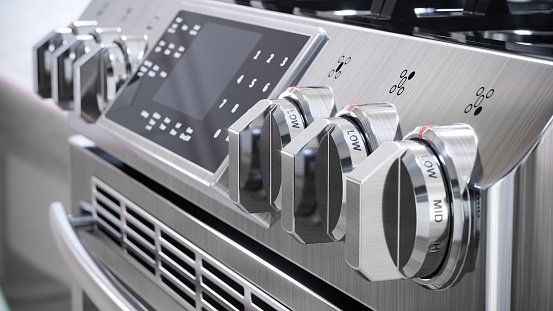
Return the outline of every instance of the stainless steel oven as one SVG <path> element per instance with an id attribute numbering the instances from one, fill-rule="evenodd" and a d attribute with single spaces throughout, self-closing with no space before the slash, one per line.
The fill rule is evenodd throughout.
<path id="1" fill-rule="evenodd" d="M 107 309 L 284 310 L 356 309 L 363 310 L 544 310 L 553 308 L 553 265 L 551 193 L 553 170 L 551 117 L 553 109 L 552 14 L 549 5 L 508 1 L 467 1 L 436 8 L 414 1 L 282 1 L 93 1 L 78 20 L 49 34 L 34 48 L 35 92 L 69 110 L 69 124 L 79 134 L 71 138 L 71 207 L 55 203 L 50 208 L 50 227 L 75 280 L 74 307 Z"/>

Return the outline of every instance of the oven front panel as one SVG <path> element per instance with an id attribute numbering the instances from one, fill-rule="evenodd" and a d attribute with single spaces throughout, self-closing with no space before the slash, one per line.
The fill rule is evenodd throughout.
<path id="1" fill-rule="evenodd" d="M 237 229 L 245 219 L 235 218 L 233 222 L 221 221 L 222 217 L 218 214 L 209 213 L 154 181 L 98 148 L 84 148 L 73 144 L 71 162 L 73 215 L 81 214 L 79 207 L 81 201 L 94 202 L 96 185 L 103 185 L 103 190 L 109 189 L 129 202 L 173 232 L 185 238 L 211 257 L 215 259 L 288 308 L 295 310 L 351 309 L 394 310 L 408 309 L 413 310 L 475 310 L 484 308 L 484 275 L 483 262 L 479 260 L 475 271 L 465 276 L 456 286 L 444 291 L 431 291 L 409 281 L 369 282 L 345 264 L 343 243 L 301 245 L 276 225 L 266 229 L 256 225 L 253 234 Z M 150 290 L 138 281 L 145 276 L 149 284 L 162 287 L 162 291 L 168 292 L 174 304 L 186 305 L 175 293 L 167 290 L 167 286 L 160 282 L 160 272 L 155 270 L 158 263 L 139 257 L 124 249 L 130 243 L 120 237 L 121 241 L 99 229 L 92 234 L 85 234 L 86 246 L 105 263 L 118 278 L 129 282 L 129 286 L 143 299 L 164 310 L 165 305 L 155 305 L 161 299 L 152 297 L 158 290 Z M 213 198 L 205 198 L 202 204 L 215 210 L 222 207 Z M 229 220 L 236 212 L 228 209 L 224 209 Z M 126 273 L 139 274 L 144 276 L 125 275 Z M 98 223 L 106 223 L 105 218 Z"/>
<path id="2" fill-rule="evenodd" d="M 553 111 L 553 69 L 551 61 L 395 34 L 309 18 L 259 10 L 220 2 L 176 1 L 120 1 L 106 9 L 102 1 L 94 1 L 83 15 L 84 19 L 97 19 L 104 24 L 119 23 L 127 33 L 147 33 L 149 46 L 147 60 L 105 115 L 95 124 L 87 124 L 74 112 L 69 119 L 75 130 L 93 140 L 101 149 L 126 165 L 117 169 L 99 158 L 83 152 L 75 152 L 72 177 L 75 182 L 75 202 L 91 199 L 91 183 L 94 177 L 104 182 L 168 226 L 281 301 L 289 302 L 292 309 L 318 309 L 326 304 L 315 296 L 299 295 L 287 283 L 294 275 L 276 274 L 285 281 L 273 283 L 274 271 L 271 267 L 254 265 L 241 255 L 229 257 L 213 236 L 201 230 L 189 230 L 188 223 L 176 197 L 189 201 L 193 210 L 205 212 L 355 299 L 377 310 L 413 309 L 420 310 L 451 310 L 483 309 L 486 302 L 485 282 L 498 281 L 486 270 L 487 250 L 499 248 L 498 240 L 488 241 L 487 210 L 484 204 L 479 215 L 480 233 L 475 270 L 465 275 L 459 283 L 444 291 L 428 291 L 410 280 L 369 282 L 346 264 L 343 242 L 302 245 L 282 229 L 278 214 L 248 215 L 240 211 L 228 196 L 228 160 L 225 156 L 225 128 L 240 114 L 253 104 L 255 97 L 275 97 L 286 87 L 292 85 L 326 85 L 332 88 L 338 110 L 351 103 L 390 102 L 397 108 L 402 134 L 406 134 L 419 125 L 465 123 L 473 127 L 478 137 L 478 161 L 472 179 L 484 192 L 519 165 L 536 145 L 550 122 Z M 206 101 L 206 106 L 190 108 L 188 102 L 207 95 L 183 82 L 182 90 L 175 87 L 174 81 L 190 79 L 188 75 L 172 77 L 172 69 L 195 64 L 186 55 L 198 55 L 200 64 L 220 56 L 216 46 L 207 47 L 210 53 L 202 53 L 202 44 L 196 45 L 210 27 L 231 27 L 228 34 L 242 37 L 234 62 L 240 67 L 228 69 Z M 272 44 L 281 40 L 288 42 L 284 54 L 274 53 L 283 69 L 273 77 L 242 79 L 241 70 L 257 71 L 252 64 L 261 44 Z M 192 21 L 183 38 L 169 29 L 181 30 L 185 19 Z M 213 79 L 212 72 L 196 80 Z M 199 24 L 196 35 L 189 34 Z M 165 55 L 170 43 L 175 46 Z M 167 88 L 173 89 L 175 94 L 166 93 Z M 288 68 L 286 57 L 293 61 Z M 233 243 L 242 244 L 238 236 Z M 510 276 L 501 281 L 510 282 Z"/>

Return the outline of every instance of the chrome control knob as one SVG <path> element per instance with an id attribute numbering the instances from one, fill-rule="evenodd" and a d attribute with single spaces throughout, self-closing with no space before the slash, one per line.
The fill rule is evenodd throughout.
<path id="1" fill-rule="evenodd" d="M 73 80 L 74 82 L 73 67 L 74 63 L 81 57 L 86 54 L 91 52 L 98 44 L 92 35 L 77 35 L 67 44 L 56 50 L 53 57 L 52 76 L 51 75 L 52 84 L 51 88 L 52 92 L 52 98 L 63 110 L 73 110 Z"/>
<path id="2" fill-rule="evenodd" d="M 148 36 L 141 36 L 123 35 L 115 42 L 118 43 L 121 49 L 125 55 L 127 65 L 132 74 L 137 71 L 145 56 L 148 46 Z"/>
<path id="3" fill-rule="evenodd" d="M 293 139 L 310 124 L 317 119 L 329 117 L 335 113 L 335 108 L 332 90 L 327 87 L 323 86 L 321 87 L 300 88 L 296 87 L 290 88 L 279 97 L 279 98 L 288 100 L 276 106 L 269 115 L 265 118 L 261 134 L 260 149 L 260 159 L 263 187 L 271 205 L 275 210 L 280 211 L 282 207 L 281 184 L 281 150 Z"/>
<path id="4" fill-rule="evenodd" d="M 316 118 L 325 118 L 335 112 L 332 90 L 327 87 L 291 87 L 276 100 L 261 100 L 249 110 L 232 125 L 228 128 L 229 138 L 229 196 L 243 210 L 250 213 L 271 212 L 276 211 L 269 202 L 274 202 L 280 187 L 280 178 L 275 175 L 280 173 L 279 166 L 279 150 Z"/>
<path id="5" fill-rule="evenodd" d="M 397 115 L 394 107 L 389 104 L 347 105 L 336 117 L 322 120 L 316 120 L 282 150 L 282 224 L 285 230 L 302 243 L 316 243 L 342 240 L 346 232 L 345 194 L 345 176 L 366 158 L 371 151 L 384 141 L 395 139 L 399 132 Z"/>
<path id="6" fill-rule="evenodd" d="M 477 140 L 471 126 L 460 124 L 449 126 L 421 127 L 416 129 L 402 141 L 384 143 L 347 176 L 347 220 L 346 259 L 348 264 L 372 281 L 412 278 L 429 288 L 444 288 L 451 285 L 459 276 L 468 252 L 472 249 L 469 245 L 475 242 L 470 231 L 474 226 L 469 189 L 469 181 L 476 160 Z"/>
<path id="7" fill-rule="evenodd" d="M 82 33 L 87 32 L 87 34 L 83 34 L 75 35 L 73 39 L 63 46 L 54 51 L 52 73 L 52 97 L 57 103 L 61 107 L 66 110 L 73 110 L 73 95 L 74 89 L 73 82 L 74 80 L 73 67 L 76 61 L 84 55 L 91 52 L 98 46 L 105 44 L 110 44 L 121 37 L 121 30 L 117 27 L 109 27 L 105 28 L 95 27 L 95 23 L 76 21 L 71 26 L 74 32 Z"/>
<path id="8" fill-rule="evenodd" d="M 72 29 L 72 30 L 74 34 L 81 35 L 89 34 L 92 31 L 98 26 L 98 22 L 94 20 L 78 20 L 73 22 L 68 27 Z"/>
<path id="9" fill-rule="evenodd" d="M 97 25 L 97 21 L 75 21 L 67 27 L 54 30 L 40 40 L 33 48 L 33 58 L 34 66 L 33 70 L 34 78 L 34 91 L 42 97 L 45 98 L 49 98 L 52 96 L 52 92 L 51 88 L 52 82 L 53 56 L 55 51 L 59 48 L 67 44 L 77 35 L 81 35 L 86 34 Z"/>
<path id="10" fill-rule="evenodd" d="M 323 138 L 317 152 L 315 168 L 315 182 L 316 204 L 322 219 L 322 223 L 328 236 L 337 241 L 342 240 L 346 232 L 346 190 L 345 183 L 347 175 L 356 167 L 374 150 L 384 142 L 400 139 L 398 116 L 394 106 L 386 103 L 374 103 L 376 104 L 354 105 L 347 106 L 336 115 L 340 118 L 333 118 L 334 125 Z"/>
<path id="11" fill-rule="evenodd" d="M 117 40 L 121 37 L 121 28 L 117 27 L 96 27 L 91 30 L 89 34 L 93 36 L 97 43 L 98 42 L 104 44 L 109 44 Z"/>
<path id="12" fill-rule="evenodd" d="M 115 41 L 108 43 L 103 43 L 90 53 L 78 60 L 75 66 L 75 86 L 74 90 L 75 100 L 75 110 L 86 122 L 95 122 L 101 114 L 116 97 L 117 93 L 124 84 L 137 69 L 145 54 L 147 47 L 147 42 L 145 37 L 123 36 L 118 37 Z"/>

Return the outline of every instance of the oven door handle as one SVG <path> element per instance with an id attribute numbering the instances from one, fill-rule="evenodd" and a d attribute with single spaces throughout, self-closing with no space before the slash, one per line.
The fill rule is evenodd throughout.
<path id="1" fill-rule="evenodd" d="M 55 202 L 51 204 L 49 211 L 49 219 L 51 230 L 58 248 L 74 277 L 82 288 L 100 310 L 142 310 L 145 308 L 138 303 L 136 299 L 123 289 L 115 284 L 99 265 L 95 261 L 86 250 L 75 232 L 74 227 L 94 224 L 93 216 L 73 218 L 65 212 L 64 205 L 59 202 Z"/>

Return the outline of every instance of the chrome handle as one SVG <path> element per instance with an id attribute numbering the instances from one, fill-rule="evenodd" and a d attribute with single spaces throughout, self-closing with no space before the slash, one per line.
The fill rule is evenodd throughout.
<path id="1" fill-rule="evenodd" d="M 80 226 L 92 224 L 95 220 L 82 217 L 78 218 L 73 218 L 66 214 L 64 207 L 60 202 L 55 202 L 51 204 L 49 211 L 49 219 L 51 230 L 59 250 L 73 275 L 80 285 L 97 306 L 102 310 L 138 310 L 143 309 L 136 303 L 129 299 L 129 295 L 121 291 L 110 279 L 98 265 L 85 249 L 72 226 Z"/>

